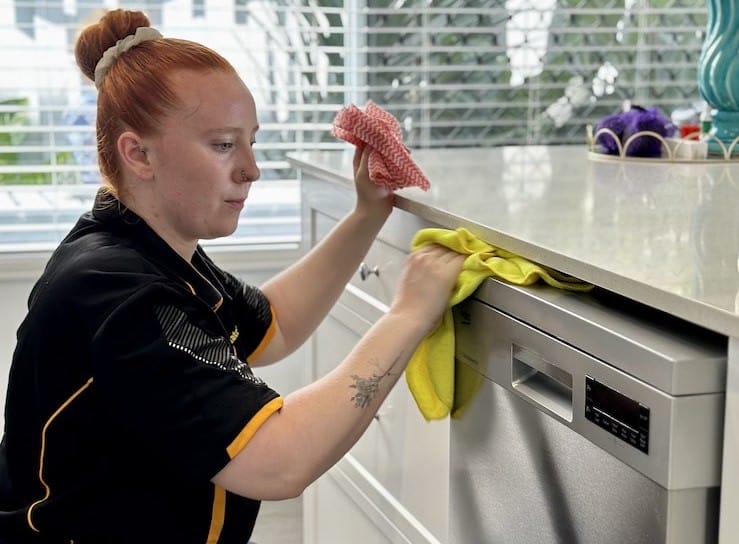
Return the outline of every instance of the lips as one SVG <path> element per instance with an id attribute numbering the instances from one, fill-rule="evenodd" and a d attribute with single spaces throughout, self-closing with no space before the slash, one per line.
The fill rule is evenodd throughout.
<path id="1" fill-rule="evenodd" d="M 245 202 L 246 199 L 230 199 L 225 201 L 228 206 L 235 209 L 240 210 L 244 208 Z"/>

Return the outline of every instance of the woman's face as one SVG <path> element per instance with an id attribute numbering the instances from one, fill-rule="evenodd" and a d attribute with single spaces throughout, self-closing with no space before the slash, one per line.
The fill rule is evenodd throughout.
<path id="1" fill-rule="evenodd" d="M 182 70 L 174 78 L 175 87 L 184 106 L 164 117 L 159 135 L 143 139 L 144 148 L 152 169 L 153 179 L 144 217 L 157 232 L 181 254 L 191 252 L 199 240 L 227 236 L 234 232 L 252 182 L 259 178 L 259 172 L 252 149 L 258 127 L 255 104 L 252 95 L 237 75 L 221 71 L 202 73 Z"/>

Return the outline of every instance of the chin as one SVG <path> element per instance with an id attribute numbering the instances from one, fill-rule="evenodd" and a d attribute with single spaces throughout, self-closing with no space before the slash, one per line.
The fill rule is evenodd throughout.
<path id="1" fill-rule="evenodd" d="M 204 235 L 199 239 L 204 240 L 212 240 L 222 238 L 226 238 L 232 235 L 236 231 L 237 225 L 236 225 L 222 229 L 219 229 L 211 232 L 206 235 Z"/>

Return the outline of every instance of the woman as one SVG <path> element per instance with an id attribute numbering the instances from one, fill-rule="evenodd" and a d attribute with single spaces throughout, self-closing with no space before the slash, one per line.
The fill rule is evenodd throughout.
<path id="1" fill-rule="evenodd" d="M 5 465 L 2 533 L 8 542 L 121 543 L 246 543 L 250 537 L 261 500 L 295 497 L 338 460 L 357 440 L 400 375 L 417 345 L 439 322 L 461 267 L 462 256 L 436 246 L 412 253 L 408 260 L 391 307 L 336 369 L 322 379 L 283 398 L 252 374 L 251 367 L 277 362 L 303 344 L 332 307 L 392 209 L 392 195 L 369 180 L 367 152 L 357 148 L 354 163 L 356 206 L 313 251 L 258 289 L 217 268 L 199 245 L 199 240 L 231 235 L 259 170 L 252 149 L 258 129 L 254 98 L 226 59 L 197 43 L 160 37 L 143 13 L 116 9 L 82 32 L 75 47 L 78 66 L 98 86 L 97 132 L 100 170 L 105 181 L 91 212 L 85 214 L 58 247 L 30 296 L 28 314 L 20 328 L 10 376 L 1 462 Z"/>

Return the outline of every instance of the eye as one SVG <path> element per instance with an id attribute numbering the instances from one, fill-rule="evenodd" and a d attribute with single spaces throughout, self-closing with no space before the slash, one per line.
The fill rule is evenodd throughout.
<path id="1" fill-rule="evenodd" d="M 234 148 L 234 144 L 231 142 L 217 142 L 213 144 L 212 144 L 215 149 L 220 152 L 227 152 Z"/>

